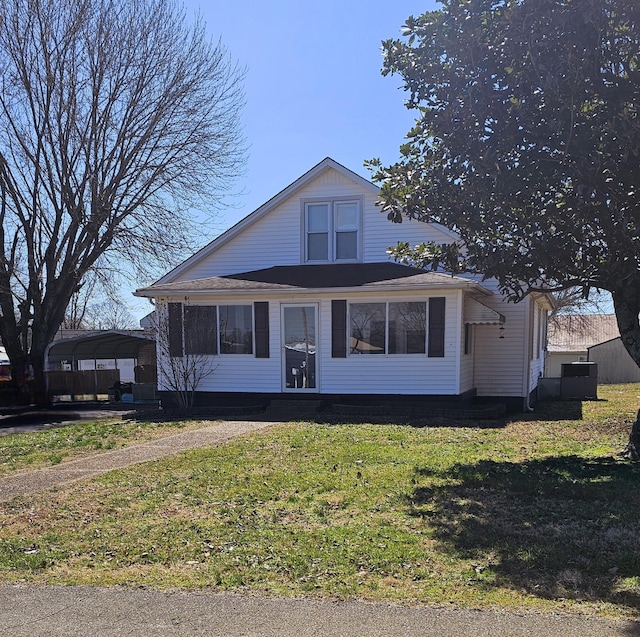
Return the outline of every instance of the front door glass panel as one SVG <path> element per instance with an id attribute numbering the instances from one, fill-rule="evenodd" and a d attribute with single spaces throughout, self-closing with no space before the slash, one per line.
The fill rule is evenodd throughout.
<path id="1" fill-rule="evenodd" d="M 317 388 L 316 357 L 316 306 L 285 306 L 283 310 L 284 328 L 284 377 L 286 390 L 313 390 Z"/>

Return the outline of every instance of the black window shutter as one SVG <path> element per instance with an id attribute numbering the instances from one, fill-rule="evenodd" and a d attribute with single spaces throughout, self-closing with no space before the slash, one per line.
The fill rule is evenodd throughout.
<path id="1" fill-rule="evenodd" d="M 183 336 L 182 313 L 182 303 L 168 303 L 168 337 L 169 355 L 172 357 L 183 357 Z"/>
<path id="2" fill-rule="evenodd" d="M 445 329 L 445 297 L 429 298 L 428 346 L 428 357 L 444 357 Z"/>
<path id="3" fill-rule="evenodd" d="M 255 358 L 270 358 L 269 341 L 269 302 L 254 302 L 254 309 L 255 337 Z"/>
<path id="4" fill-rule="evenodd" d="M 332 358 L 346 358 L 347 352 L 347 307 L 346 300 L 332 300 Z"/>

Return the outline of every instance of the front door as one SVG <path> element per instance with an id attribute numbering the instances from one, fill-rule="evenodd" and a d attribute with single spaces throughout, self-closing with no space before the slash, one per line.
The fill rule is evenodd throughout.
<path id="1" fill-rule="evenodd" d="M 317 392 L 317 359 L 316 355 L 317 311 L 317 305 L 283 305 L 282 310 L 283 340 L 283 390 L 295 392 Z"/>

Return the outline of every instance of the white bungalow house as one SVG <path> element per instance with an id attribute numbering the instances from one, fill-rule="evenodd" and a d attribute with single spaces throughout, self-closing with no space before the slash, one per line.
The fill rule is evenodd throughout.
<path id="1" fill-rule="evenodd" d="M 157 311 L 167 319 L 171 357 L 197 354 L 213 365 L 214 372 L 202 379 L 198 388 L 198 402 L 246 397 L 378 400 L 393 397 L 432 399 L 497 398 L 524 409 L 534 396 L 543 368 L 548 297 L 530 295 L 517 305 L 504 301 L 494 282 L 421 270 L 391 262 L 386 248 L 399 242 L 450 241 L 456 237 L 443 226 L 415 221 L 392 224 L 375 204 L 379 191 L 374 184 L 327 157 L 282 191 L 151 286 L 137 290 L 136 295 L 155 299 Z M 163 359 L 159 352 L 159 391 L 169 392 L 162 379 Z"/>

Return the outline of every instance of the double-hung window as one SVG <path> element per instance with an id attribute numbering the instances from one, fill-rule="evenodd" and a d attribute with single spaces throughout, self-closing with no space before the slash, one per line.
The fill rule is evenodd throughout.
<path id="1" fill-rule="evenodd" d="M 307 204 L 305 212 L 306 220 L 306 261 L 329 261 L 329 203 L 314 203 L 312 204 Z"/>
<path id="2" fill-rule="evenodd" d="M 360 199 L 352 200 L 334 200 L 305 202 L 304 207 L 304 247 L 305 261 L 310 262 L 354 261 L 360 260 L 361 218 L 362 203 Z"/>

